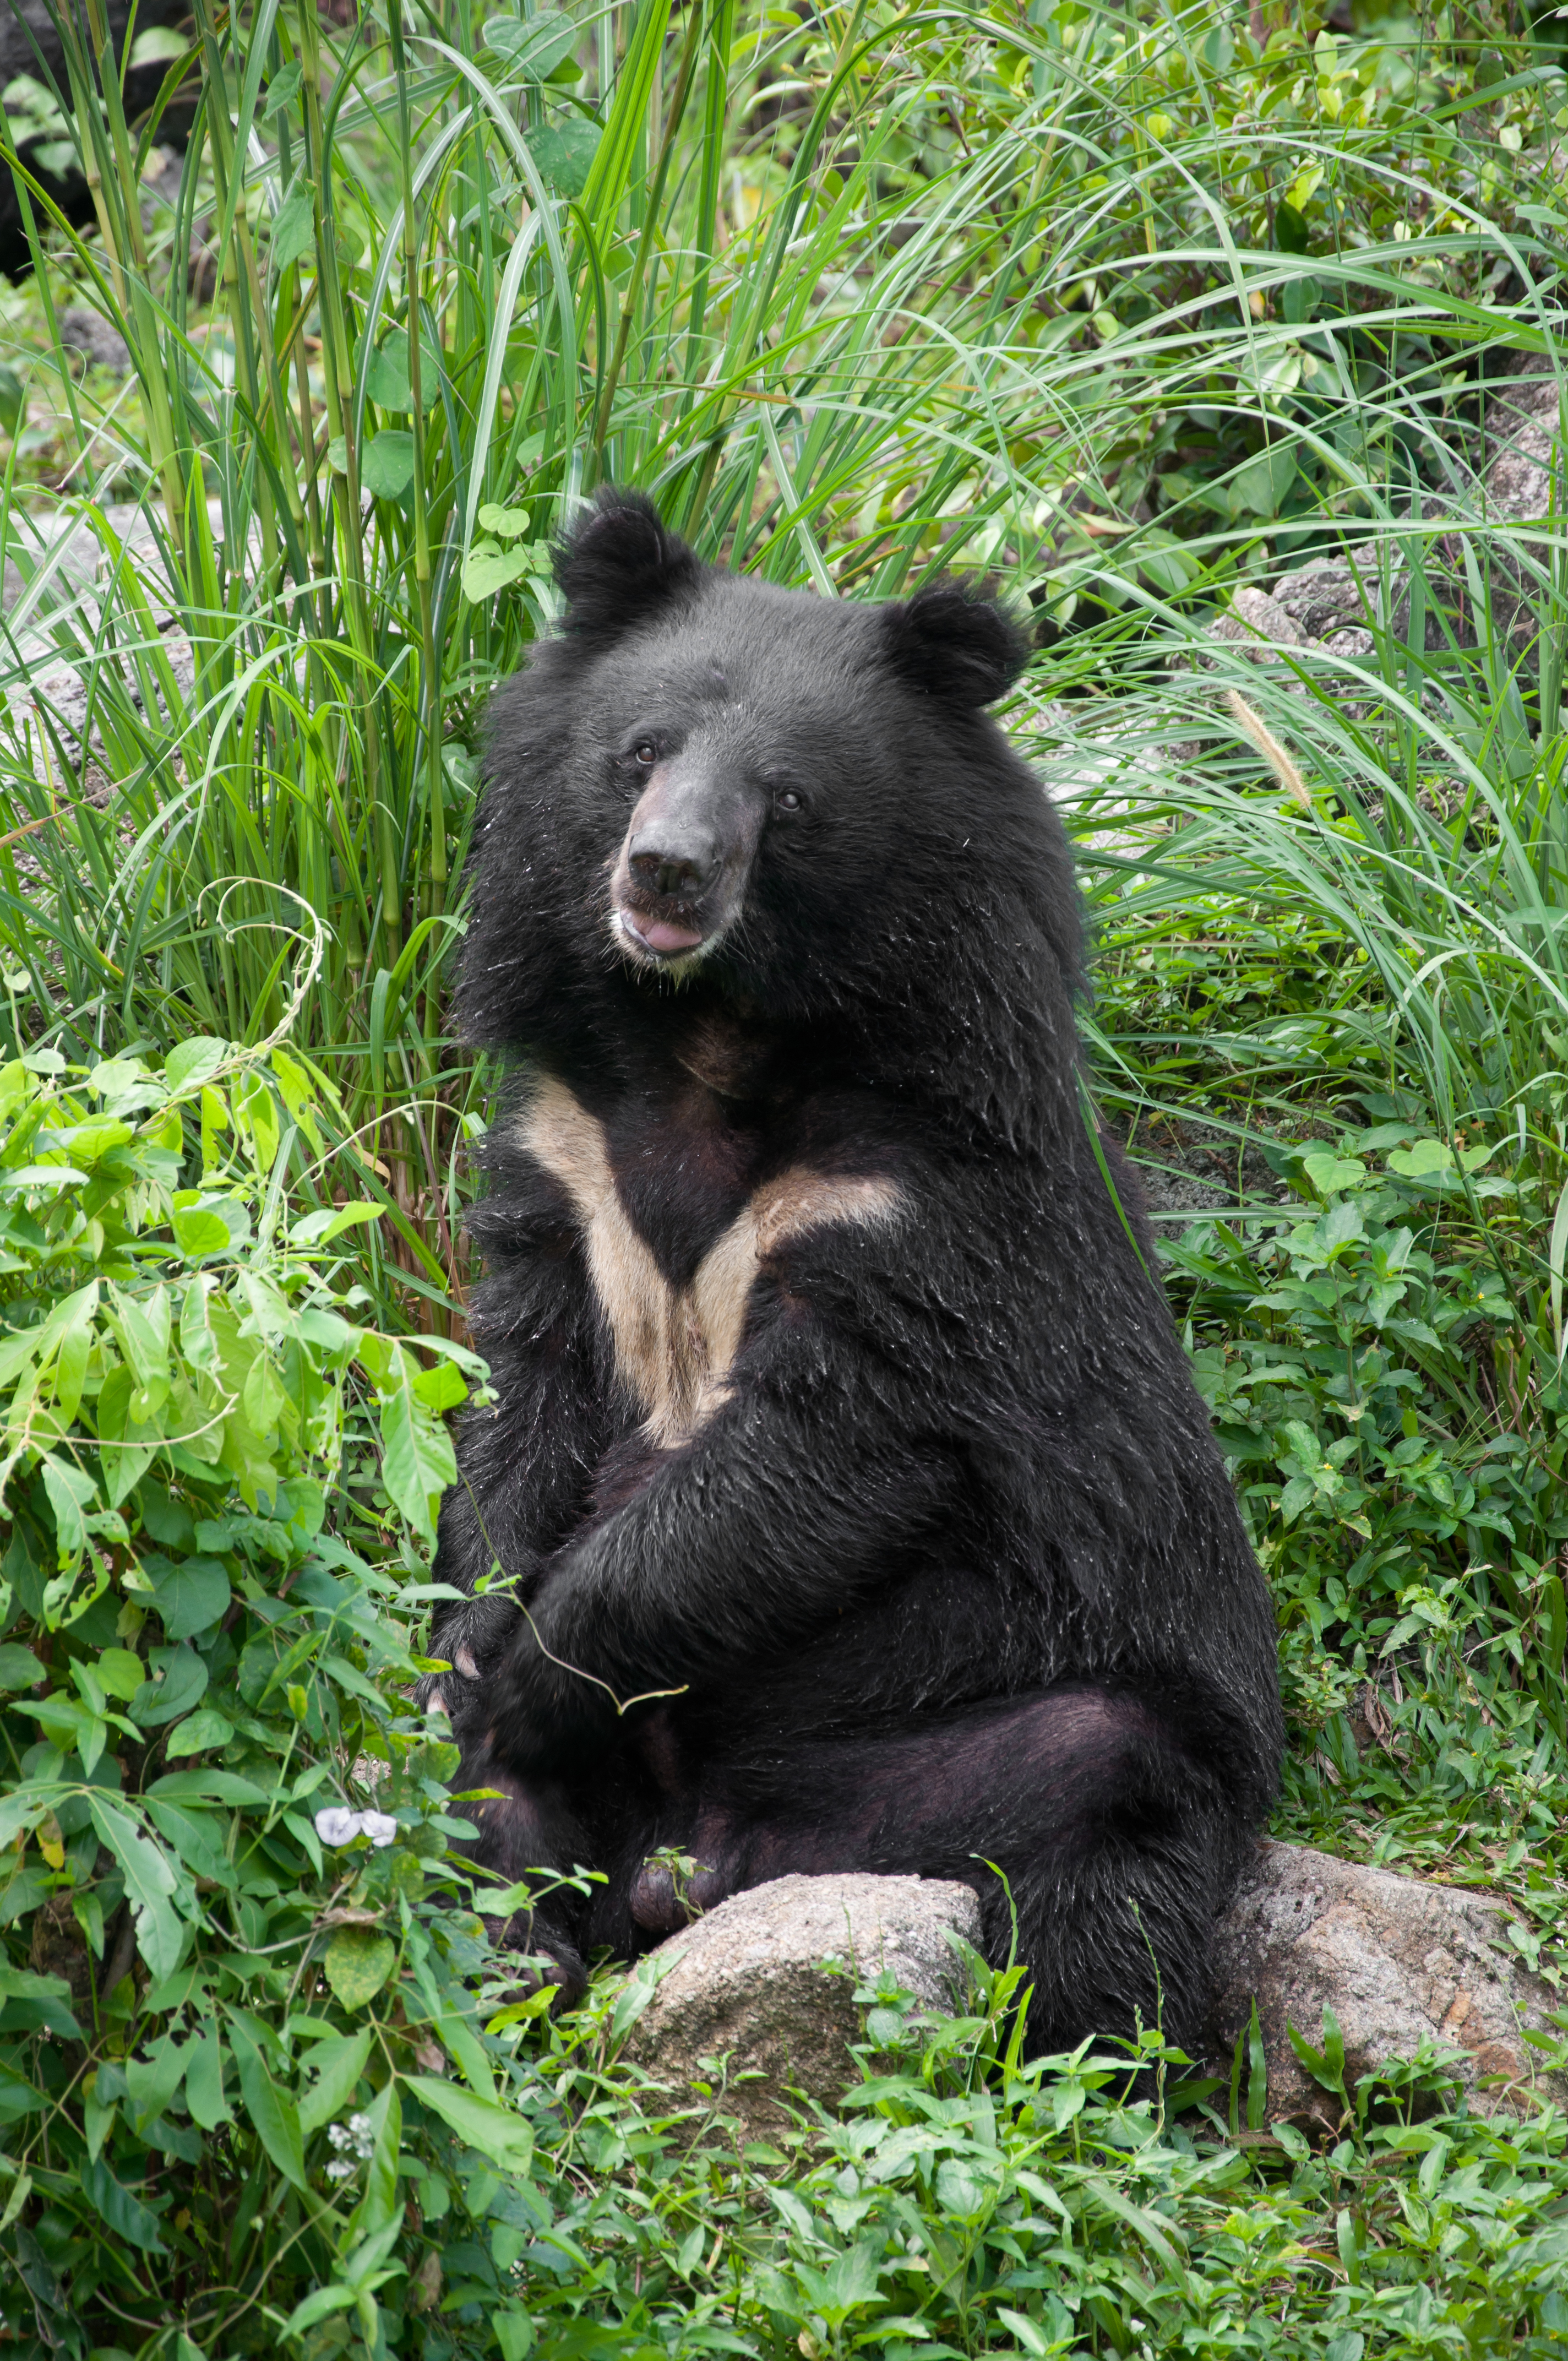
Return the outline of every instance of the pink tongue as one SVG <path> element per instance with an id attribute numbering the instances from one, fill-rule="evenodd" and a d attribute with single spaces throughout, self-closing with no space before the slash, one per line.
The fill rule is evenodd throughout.
<path id="1" fill-rule="evenodd" d="M 665 922 L 639 920 L 636 929 L 647 946 L 661 953 L 674 953 L 697 947 L 703 939 L 701 932 Z"/>

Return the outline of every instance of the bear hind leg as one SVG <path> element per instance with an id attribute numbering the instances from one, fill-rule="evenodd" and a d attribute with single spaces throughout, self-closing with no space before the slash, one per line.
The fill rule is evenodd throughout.
<path id="1" fill-rule="evenodd" d="M 1160 2020 L 1170 2038 L 1190 2043 L 1201 2027 L 1210 1936 L 1245 1847 L 1246 1829 L 1163 1727 L 1157 1709 L 1137 1696 L 1078 1685 L 991 1703 L 880 1740 L 805 1742 L 785 1759 L 711 1761 L 685 1850 L 700 1866 L 685 1888 L 691 1903 L 707 1909 L 731 1894 L 791 1873 L 913 1873 L 970 1883 L 981 1899 L 985 1950 L 994 1963 L 1007 1958 L 1015 1915 L 1018 1955 L 1031 1971 L 1031 2048 L 1056 2050 L 1092 2035 L 1126 2037 Z M 662 1876 L 643 1869 L 630 1888 L 630 1914 L 651 1932 L 685 1922 Z"/>

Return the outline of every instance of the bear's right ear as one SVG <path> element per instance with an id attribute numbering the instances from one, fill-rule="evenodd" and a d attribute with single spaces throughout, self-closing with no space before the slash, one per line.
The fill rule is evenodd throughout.
<path id="1" fill-rule="evenodd" d="M 939 580 L 919 590 L 907 603 L 893 603 L 880 610 L 883 650 L 894 671 L 916 690 L 966 707 L 986 706 L 1003 696 L 1027 664 L 1032 648 L 1025 629 L 999 605 L 950 580 Z"/>
<path id="2" fill-rule="evenodd" d="M 704 572 L 700 561 L 663 523 L 645 496 L 604 486 L 580 522 L 555 545 L 554 571 L 567 605 L 563 627 L 568 638 L 596 649 L 607 648 L 679 594 L 696 587 Z"/>

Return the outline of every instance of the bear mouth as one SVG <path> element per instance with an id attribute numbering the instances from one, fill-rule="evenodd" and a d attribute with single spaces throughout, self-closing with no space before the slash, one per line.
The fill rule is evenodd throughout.
<path id="1" fill-rule="evenodd" d="M 688 915 L 657 915 L 634 908 L 628 902 L 617 900 L 612 912 L 612 925 L 618 942 L 634 957 L 663 967 L 691 958 L 705 949 L 712 938 Z"/>

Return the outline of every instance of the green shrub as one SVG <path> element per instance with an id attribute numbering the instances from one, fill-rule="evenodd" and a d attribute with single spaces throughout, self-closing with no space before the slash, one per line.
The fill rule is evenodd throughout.
<path id="1" fill-rule="evenodd" d="M 296 1216 L 282 1188 L 293 1137 L 318 1148 L 316 1084 L 282 1048 L 248 1059 L 198 1038 L 153 1071 L 133 1057 L 71 1071 L 50 1050 L 0 1068 L 0 1399 L 5 1402 L 4 1746 L 0 2102 L 13 2322 L 34 2307 L 42 2344 L 72 2350 L 154 2337 L 176 2288 L 191 2338 L 228 2353 L 269 2343 L 298 2297 L 321 2319 L 346 2300 L 373 2345 L 376 2289 L 397 2272 L 399 2158 L 440 2158 L 451 2129 L 499 2165 L 526 2156 L 526 2128 L 499 2107 L 462 1976 L 484 1960 L 483 1931 L 444 1875 L 453 1749 L 410 1719 L 402 1691 L 421 1668 L 409 1640 L 435 1502 L 454 1466 L 440 1413 L 464 1394 L 473 1357 L 433 1339 L 424 1358 L 369 1325 L 356 1290 L 338 1291 L 336 1241 L 377 1209 L 356 1202 Z"/>

